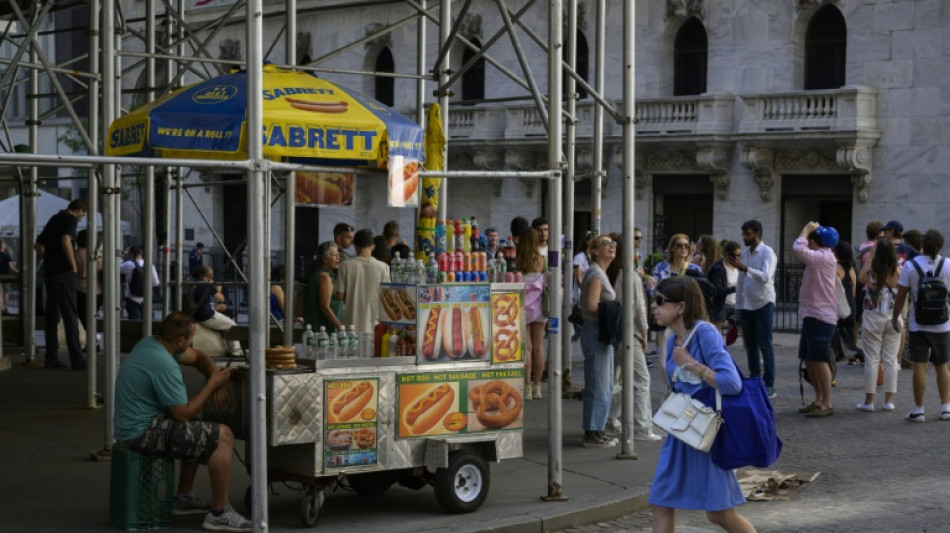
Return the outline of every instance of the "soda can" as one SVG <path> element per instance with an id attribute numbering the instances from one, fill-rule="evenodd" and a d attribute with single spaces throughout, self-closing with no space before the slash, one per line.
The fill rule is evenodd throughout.
<path id="1" fill-rule="evenodd" d="M 515 273 L 513 272 L 506 272 L 505 275 L 505 281 L 509 283 L 513 283 L 515 279 Z"/>
<path id="2" fill-rule="evenodd" d="M 522 273 L 519 271 L 515 271 L 514 274 L 514 280 L 516 283 L 520 283 L 523 281 L 522 278 Z"/>
<path id="3" fill-rule="evenodd" d="M 479 281 L 482 282 L 486 282 L 487 280 L 487 273 L 483 271 L 482 271 L 478 273 L 479 275 Z"/>
<path id="4" fill-rule="evenodd" d="M 451 283 L 455 281 L 455 272 L 449 272 L 445 273 L 445 280 L 447 283 Z"/>

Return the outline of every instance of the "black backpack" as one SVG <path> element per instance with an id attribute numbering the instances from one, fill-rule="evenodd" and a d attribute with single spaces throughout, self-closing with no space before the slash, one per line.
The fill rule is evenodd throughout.
<path id="1" fill-rule="evenodd" d="M 129 286 L 129 291 L 132 296 L 139 297 L 144 297 L 145 285 L 146 285 L 145 280 L 146 277 L 144 265 L 139 265 L 137 261 L 134 261 L 135 267 L 131 275 Z"/>
<path id="2" fill-rule="evenodd" d="M 707 313 L 712 313 L 715 307 L 715 301 L 717 290 L 715 286 L 704 274 L 693 269 L 687 268 L 685 275 L 692 277 L 697 282 L 704 297 Z"/>
<path id="3" fill-rule="evenodd" d="M 915 321 L 921 325 L 937 325 L 945 323 L 950 319 L 947 308 L 948 298 L 948 288 L 940 274 L 946 258 L 941 258 L 934 272 L 929 272 L 925 274 L 916 261 L 910 260 L 919 276 L 917 291 L 914 300 Z"/>

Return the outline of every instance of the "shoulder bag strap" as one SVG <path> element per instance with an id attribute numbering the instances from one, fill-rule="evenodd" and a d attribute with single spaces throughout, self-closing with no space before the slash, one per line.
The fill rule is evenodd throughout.
<path id="1" fill-rule="evenodd" d="M 722 402 L 721 395 L 717 387 L 712 387 L 715 393 L 716 405 L 716 410 L 717 414 L 721 419 L 722 409 Z M 701 344 L 699 344 L 698 347 L 704 361 L 703 362 L 704 365 L 709 366 L 705 358 L 705 355 L 702 350 Z M 688 339 L 692 337 L 692 335 L 695 331 L 699 329 L 698 325 L 693 328 L 688 337 Z M 741 378 L 741 372 L 736 364 L 734 360 L 733 361 L 734 365 L 736 365 L 737 373 L 738 371 Z M 713 327 L 710 323 L 709 326 Z M 686 346 L 686 343 L 683 344 Z"/>

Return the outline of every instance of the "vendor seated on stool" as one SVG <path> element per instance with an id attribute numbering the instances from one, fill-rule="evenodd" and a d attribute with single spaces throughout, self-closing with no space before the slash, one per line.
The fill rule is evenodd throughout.
<path id="1" fill-rule="evenodd" d="M 224 386 L 229 380 L 230 368 L 218 368 L 207 354 L 191 347 L 196 328 L 193 319 L 184 313 L 175 311 L 163 320 L 157 335 L 140 340 L 121 365 L 115 382 L 115 438 L 117 442 L 140 452 L 179 459 L 181 464 L 177 494 L 174 502 L 173 515 L 206 514 L 203 529 L 215 531 L 251 531 L 251 523 L 230 506 L 228 493 L 234 449 L 234 435 L 228 426 L 193 419 L 210 398 L 216 406 L 223 406 L 227 399 L 227 390 Z M 209 506 L 194 495 L 193 486 L 199 462 L 208 465 L 213 500 Z M 198 394 L 189 400 L 179 365 L 193 366 L 206 376 L 207 382 Z"/>
<path id="2" fill-rule="evenodd" d="M 234 320 L 225 314 L 228 310 L 224 295 L 221 291 L 221 286 L 214 284 L 213 271 L 210 267 L 202 265 L 196 268 L 196 277 L 199 282 L 192 290 L 191 315 L 198 326 L 194 343 L 195 348 L 205 352 L 213 357 L 224 356 L 226 348 L 226 334 L 235 324 Z"/>

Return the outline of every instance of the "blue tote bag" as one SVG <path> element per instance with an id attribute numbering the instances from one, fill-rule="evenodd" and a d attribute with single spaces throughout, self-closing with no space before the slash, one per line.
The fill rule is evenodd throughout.
<path id="1" fill-rule="evenodd" d="M 743 377 L 737 365 L 742 384 L 742 391 L 736 395 L 721 395 L 723 424 L 721 426 L 710 452 L 713 463 L 725 470 L 729 470 L 749 466 L 764 468 L 770 466 L 778 459 L 783 445 L 777 434 L 772 405 L 761 377 Z M 710 387 L 704 387 L 693 396 L 708 406 L 715 406 L 715 390 Z"/>

